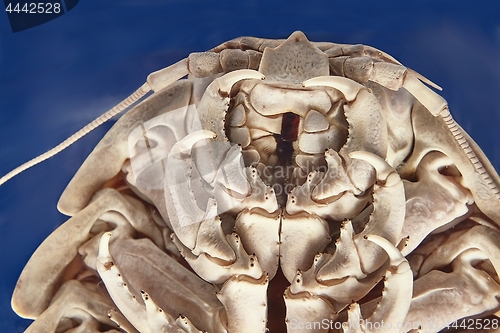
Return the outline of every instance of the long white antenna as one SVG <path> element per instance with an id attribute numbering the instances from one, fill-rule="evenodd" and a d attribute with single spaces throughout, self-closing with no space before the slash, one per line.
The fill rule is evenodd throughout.
<path id="1" fill-rule="evenodd" d="M 46 152 L 15 168 L 0 179 L 0 185 L 1 185 L 22 172 L 47 159 L 57 154 L 68 147 L 99 126 L 135 103 L 152 90 L 148 83 L 144 83 L 142 86 L 124 100 L 110 110 L 103 114 L 59 144 L 55 147 Z"/>

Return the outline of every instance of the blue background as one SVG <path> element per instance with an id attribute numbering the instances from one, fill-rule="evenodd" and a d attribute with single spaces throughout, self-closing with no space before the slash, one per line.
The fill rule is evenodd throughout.
<path id="1" fill-rule="evenodd" d="M 390 54 L 407 66 L 419 72 L 444 88 L 442 95 L 448 100 L 453 116 L 481 146 L 496 168 L 500 169 L 500 140 L 497 132 L 500 127 L 500 1 L 447 0 L 419 1 L 239 1 L 82 0 L 74 9 L 53 21 L 15 34 L 11 32 L 6 15 L 0 13 L 0 174 L 5 174 L 16 166 L 54 146 L 126 97 L 144 82 L 148 73 L 167 66 L 187 56 L 190 52 L 207 50 L 227 40 L 244 35 L 284 39 L 295 30 L 303 30 L 310 40 L 372 45 Z M 56 211 L 56 203 L 66 184 L 110 125 L 105 125 L 56 157 L 24 173 L 0 187 L 0 332 L 22 332 L 30 323 L 15 316 L 10 307 L 10 297 L 21 270 L 38 245 L 67 218 Z"/>

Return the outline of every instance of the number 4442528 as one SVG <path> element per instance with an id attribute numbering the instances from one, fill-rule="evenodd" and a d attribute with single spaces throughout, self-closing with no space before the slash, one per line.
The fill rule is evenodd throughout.
<path id="1" fill-rule="evenodd" d="M 9 13 L 15 13 L 38 14 L 57 14 L 61 12 L 61 4 L 57 2 L 53 3 L 47 2 L 41 2 L 37 3 L 26 3 L 22 4 L 18 3 L 8 3 L 5 10 Z"/>

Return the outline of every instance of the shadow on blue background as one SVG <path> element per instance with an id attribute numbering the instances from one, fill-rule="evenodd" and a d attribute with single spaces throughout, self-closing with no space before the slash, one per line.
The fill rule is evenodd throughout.
<path id="1" fill-rule="evenodd" d="M 5 10 L 10 25 L 13 32 L 17 32 L 32 28 L 58 18 L 71 10 L 78 4 L 79 0 L 53 0 L 49 2 L 34 2 L 27 0 L 20 0 L 16 1 L 8 0 L 4 0 Z"/>
<path id="2" fill-rule="evenodd" d="M 13 34 L 5 14 L 0 22 L 0 174 L 5 174 L 16 166 L 54 146 L 123 99 L 143 83 L 148 73 L 167 66 L 187 56 L 190 52 L 207 50 L 229 39 L 244 35 L 283 39 L 295 30 L 303 30 L 310 40 L 372 45 L 390 54 L 407 66 L 419 72 L 444 88 L 442 94 L 449 102 L 451 111 L 455 118 L 483 149 L 496 168 L 500 169 L 500 142 L 497 132 L 500 126 L 500 3 L 496 1 L 438 1 L 398 2 L 346 1 L 334 4 L 330 1 L 217 1 L 101 1 L 90 0 L 81 2 L 70 12 L 48 23 Z M 56 202 L 68 181 L 110 125 L 106 125 L 56 157 L 26 172 L 0 187 L 0 332 L 21 332 L 30 324 L 15 315 L 10 308 L 10 297 L 20 272 L 35 249 L 66 217 L 56 211 Z"/>

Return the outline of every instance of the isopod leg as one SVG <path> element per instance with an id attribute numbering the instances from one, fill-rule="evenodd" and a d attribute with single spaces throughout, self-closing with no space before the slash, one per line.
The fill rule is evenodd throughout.
<path id="1" fill-rule="evenodd" d="M 105 189 L 96 193 L 93 201 L 86 208 L 62 225 L 45 240 L 32 256 L 20 276 L 12 297 L 12 305 L 15 311 L 25 318 L 37 318 L 48 306 L 59 285 L 76 276 L 86 263 L 89 267 L 95 269 L 93 261 L 90 257 L 82 261 L 79 252 L 80 248 L 94 236 L 91 231 L 94 226 L 98 229 L 108 223 L 115 226 L 115 234 L 120 237 L 133 234 L 136 230 L 151 237 L 158 246 L 162 247 L 163 242 L 160 231 L 145 210 L 143 204 L 132 204 L 132 199 L 128 199 L 115 190 L 111 189 Z"/>
<path id="2" fill-rule="evenodd" d="M 201 280 L 157 248 L 148 240 L 134 240 L 130 239 L 113 243 L 116 255 L 112 256 L 109 250 L 109 240 L 112 233 L 104 233 L 100 241 L 98 261 L 98 271 L 113 301 L 126 318 L 142 333 L 157 332 L 161 329 L 174 332 L 198 332 L 197 325 L 210 332 L 226 332 L 221 319 L 222 306 L 215 297 L 215 289 Z M 147 276 L 142 275 L 143 270 L 150 272 Z M 147 257 L 140 256 L 139 253 L 148 253 Z M 174 317 L 181 312 L 181 317 L 176 320 Z M 158 287 L 158 281 L 163 281 L 162 286 Z M 190 322 L 189 318 L 193 319 L 196 325 Z"/>

